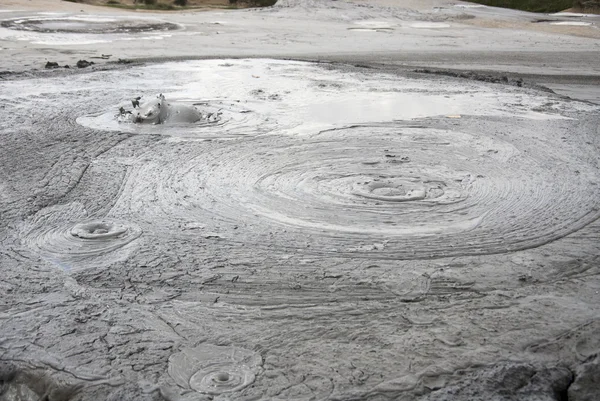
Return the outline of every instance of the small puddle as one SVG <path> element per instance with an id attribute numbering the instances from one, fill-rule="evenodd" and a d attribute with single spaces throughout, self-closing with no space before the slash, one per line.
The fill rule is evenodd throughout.
<path id="1" fill-rule="evenodd" d="M 593 24 L 589 22 L 579 21 L 557 21 L 555 22 L 550 22 L 551 25 L 568 26 L 589 26 Z"/>

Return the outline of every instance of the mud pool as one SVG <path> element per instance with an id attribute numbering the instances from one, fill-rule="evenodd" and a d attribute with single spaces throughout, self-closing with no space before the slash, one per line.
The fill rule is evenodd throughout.
<path id="1" fill-rule="evenodd" d="M 506 72 L 475 74 L 489 54 L 461 50 L 453 56 L 414 54 L 409 61 L 364 53 L 374 42 L 384 49 L 400 39 L 422 38 L 425 47 L 461 34 L 466 48 L 478 38 L 485 44 L 514 34 L 484 27 L 489 19 L 541 29 L 593 29 L 594 16 L 568 15 L 577 25 L 531 24 L 532 15 L 467 4 L 404 2 L 404 9 L 384 0 L 368 5 L 347 1 L 327 3 L 288 0 L 266 10 L 143 15 L 121 12 L 8 11 L 0 29 L 0 46 L 11 54 L 34 58 L 50 54 L 85 56 L 78 46 L 94 44 L 96 53 L 149 58 L 168 47 L 182 59 L 113 64 L 102 61 L 84 70 L 23 71 L 0 74 L 0 267 L 0 401 L 158 400 L 487 400 L 502 394 L 501 400 L 592 400 L 599 388 L 593 382 L 600 363 L 600 222 L 599 160 L 600 122 L 595 63 L 586 64 L 590 42 L 575 36 L 516 35 L 491 68 L 528 71 L 525 81 Z M 243 46 L 252 47 L 276 26 L 293 51 L 304 51 L 304 62 L 275 56 L 246 58 L 228 34 L 244 32 Z M 554 46 L 566 51 L 578 46 L 587 51 L 556 61 L 545 44 L 537 55 L 515 55 L 535 39 L 559 37 Z M 230 50 L 236 56 L 191 61 L 184 44 L 212 34 L 214 56 Z M 328 57 L 339 62 L 309 62 L 322 55 L 313 44 L 342 49 Z M 165 102 L 184 117 L 153 120 Z M 470 65 L 467 73 L 438 69 L 447 63 Z M 318 21 L 312 29 L 329 33 L 330 44 L 303 27 Z M 142 110 L 148 121 L 137 123 L 134 113 Z M 538 58 L 551 67 L 536 67 Z"/>

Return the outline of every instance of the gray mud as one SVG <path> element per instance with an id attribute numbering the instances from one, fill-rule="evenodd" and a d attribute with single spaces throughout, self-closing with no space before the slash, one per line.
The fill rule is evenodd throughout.
<path id="1" fill-rule="evenodd" d="M 156 22 L 140 19 L 122 19 L 100 18 L 72 17 L 65 17 L 61 18 L 53 17 L 26 17 L 22 18 L 2 21 L 0 25 L 5 28 L 16 30 L 46 33 L 63 33 L 96 34 L 133 33 L 157 31 L 162 31 L 175 30 L 180 28 L 177 24 L 155 21 Z"/>
<path id="2" fill-rule="evenodd" d="M 16 47 L 23 43 L 55 49 L 85 40 L 116 40 L 96 47 L 98 52 L 162 62 L 98 64 L 84 70 L 24 71 L 0 75 L 0 267 L 0 401 L 151 400 L 421 400 L 573 401 L 597 399 L 600 346 L 600 189 L 599 185 L 600 107 L 597 103 L 594 52 L 581 52 L 590 42 L 561 35 L 556 47 L 582 46 L 553 60 L 559 50 L 529 51 L 526 35 L 513 35 L 516 45 L 500 56 L 492 51 L 443 52 L 443 35 L 475 35 L 468 28 L 455 26 L 462 12 L 528 22 L 522 13 L 441 4 L 437 9 L 340 2 L 289 1 L 271 9 L 250 12 L 177 14 L 170 18 L 188 26 L 172 33 L 220 30 L 219 38 L 244 32 L 239 44 L 216 43 L 236 58 L 203 60 L 204 54 L 188 54 L 185 45 L 201 39 L 174 38 L 182 43 L 177 51 L 168 37 L 134 33 L 106 33 L 28 32 L 24 37 L 3 36 L 0 43 L 35 61 L 54 52 Z M 286 38 L 305 59 L 337 61 L 316 63 L 267 58 L 243 58 L 244 49 L 275 26 L 287 26 Z M 182 110 L 198 112 L 201 117 L 136 125 L 122 115 L 139 96 L 144 111 L 154 108 L 159 93 Z M 372 57 L 373 43 L 390 47 L 397 34 L 440 40 L 440 51 Z M 313 20 L 331 34 L 329 44 L 342 50 L 327 56 L 311 47 Z M 508 32 L 477 30 L 485 44 Z M 85 54 L 75 46 L 69 55 L 81 59 Z M 554 70 L 539 69 L 542 61 L 561 68 Z M 479 68 L 462 71 L 457 61 Z M 491 62 L 504 57 L 508 60 L 502 67 Z M 563 96 L 538 86 L 545 83 Z M 284 54 L 283 46 L 269 49 Z"/>
<path id="3" fill-rule="evenodd" d="M 598 352 L 596 307 L 585 300 L 596 298 L 596 262 L 598 253 L 598 106 L 515 85 L 422 74 L 413 76 L 362 68 L 270 60 L 218 60 L 173 63 L 50 78 L 23 79 L 1 83 L 6 121 L 2 162 L 9 174 L 3 183 L 3 258 L 9 269 L 4 291 L 2 357 L 10 366 L 4 386 L 5 400 L 29 400 L 49 392 L 67 392 L 63 399 L 259 399 L 461 399 L 494 393 L 500 381 L 507 401 L 535 395 L 558 401 L 579 372 L 593 370 L 578 366 Z M 213 110 L 230 104 L 221 122 L 148 125 L 118 122 L 118 109 L 140 94 L 152 98 L 161 86 L 166 98 Z M 25 169 L 15 154 L 32 155 Z M 547 317 L 562 316 L 549 327 Z"/>

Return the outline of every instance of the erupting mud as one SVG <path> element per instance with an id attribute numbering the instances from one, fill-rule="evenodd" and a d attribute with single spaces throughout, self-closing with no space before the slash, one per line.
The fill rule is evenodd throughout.
<path id="1" fill-rule="evenodd" d="M 161 124 L 184 123 L 194 123 L 203 119 L 202 112 L 195 107 L 166 101 L 164 96 L 160 94 L 153 100 L 141 105 L 138 104 L 139 99 L 132 101 L 135 110 L 133 112 L 120 109 L 120 121 L 144 124 Z M 204 118 L 209 122 L 217 122 L 220 115 L 211 113 Z M 139 108 L 135 109 L 136 105 Z"/>

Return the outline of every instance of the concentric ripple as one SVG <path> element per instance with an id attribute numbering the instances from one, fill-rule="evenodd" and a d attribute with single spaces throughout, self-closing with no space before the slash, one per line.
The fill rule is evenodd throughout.
<path id="1" fill-rule="evenodd" d="M 129 222 L 112 219 L 91 220 L 85 217 L 79 204 L 70 204 L 72 205 L 52 207 L 41 211 L 24 227 L 22 237 L 24 243 L 47 259 L 58 262 L 66 268 L 71 268 L 65 263 L 85 260 L 100 256 L 106 257 L 108 255 L 130 243 L 141 235 L 141 229 L 136 225 Z M 75 220 L 79 216 L 79 221 Z"/>
<path id="2" fill-rule="evenodd" d="M 147 66 L 140 69 L 95 73 L 90 77 L 68 77 L 83 89 L 64 93 L 64 77 L 25 86 L 19 81 L 1 84 L 7 101 L 14 99 L 44 108 L 44 115 L 61 116 L 50 120 L 50 127 L 84 132 L 88 141 L 111 136 L 106 130 L 168 136 L 139 153 L 126 151 L 126 146 L 101 152 L 103 160 L 122 162 L 127 174 L 111 212 L 168 238 L 213 243 L 219 241 L 241 252 L 251 248 L 268 252 L 299 253 L 387 259 L 418 259 L 508 252 L 538 246 L 572 233 L 600 216 L 597 155 L 597 106 L 559 98 L 530 89 L 442 78 L 420 79 L 296 62 L 265 60 L 210 60 Z M 145 125 L 118 123 L 119 107 L 131 107 L 131 99 L 140 95 L 154 97 L 158 92 L 177 102 L 188 102 L 204 113 L 221 113 L 216 120 L 170 125 Z M 50 224 L 35 223 L 35 228 L 25 231 L 24 238 L 44 254 L 76 254 L 71 242 L 84 242 L 83 251 L 99 252 L 89 245 L 91 233 L 72 236 L 74 225 L 90 220 L 83 215 L 66 215 Z M 101 240 L 120 245 L 138 231 L 128 223 L 114 219 L 115 228 L 122 223 L 128 230 Z M 80 125 L 97 128 L 93 134 Z M 46 101 L 51 94 L 56 102 Z"/>
<path id="3" fill-rule="evenodd" d="M 187 348 L 169 358 L 169 375 L 181 388 L 194 390 L 201 393 L 217 395 L 232 392 L 239 391 L 254 382 L 255 377 L 262 364 L 262 358 L 257 353 L 240 348 L 219 346 L 204 344 L 194 348 Z"/>
<path id="4" fill-rule="evenodd" d="M 90 222 L 76 224 L 70 231 L 71 236 L 82 239 L 95 240 L 103 240 L 122 237 L 129 230 L 127 226 L 109 221 L 94 221 Z"/>
<path id="5" fill-rule="evenodd" d="M 570 233 L 598 217 L 598 188 L 590 183 L 590 177 L 566 169 L 557 172 L 555 165 L 569 155 L 567 149 L 557 150 L 534 142 L 513 144 L 495 137 L 452 130 L 410 127 L 392 123 L 332 130 L 309 140 L 263 138 L 226 145 L 207 145 L 202 149 L 191 148 L 170 157 L 178 161 L 165 166 L 153 166 L 141 173 L 140 182 L 146 174 L 160 183 L 151 197 L 158 199 L 160 210 L 154 210 L 142 199 L 134 200 L 148 213 L 166 214 L 183 222 L 200 221 L 208 232 L 219 232 L 232 240 L 282 250 L 293 248 L 320 253 L 349 253 L 357 256 L 412 259 L 457 255 L 498 253 L 537 246 Z"/>

